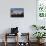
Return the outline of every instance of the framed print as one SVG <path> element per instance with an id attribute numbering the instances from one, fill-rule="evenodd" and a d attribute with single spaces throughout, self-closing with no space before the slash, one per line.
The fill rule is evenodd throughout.
<path id="1" fill-rule="evenodd" d="M 40 18 L 43 17 L 43 18 L 46 17 L 46 0 L 37 0 L 37 14 Z"/>
<path id="2" fill-rule="evenodd" d="M 24 8 L 11 8 L 11 17 L 24 17 Z"/>
<path id="3" fill-rule="evenodd" d="M 37 6 L 36 10 L 37 8 L 36 20 L 36 24 L 39 25 L 46 25 L 45 22 L 46 24 L 46 0 L 37 0 L 36 8 Z"/>

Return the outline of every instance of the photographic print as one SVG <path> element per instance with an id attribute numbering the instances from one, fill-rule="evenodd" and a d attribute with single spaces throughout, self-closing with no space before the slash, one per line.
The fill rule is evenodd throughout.
<path id="1" fill-rule="evenodd" d="M 11 8 L 11 17 L 24 17 L 24 8 Z"/>

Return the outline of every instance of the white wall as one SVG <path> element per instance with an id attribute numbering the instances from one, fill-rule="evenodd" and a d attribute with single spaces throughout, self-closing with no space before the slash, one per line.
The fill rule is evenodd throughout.
<path id="1" fill-rule="evenodd" d="M 32 35 L 32 31 L 33 32 L 30 26 L 33 24 L 36 24 L 36 0 L 1 0 L 0 3 L 0 34 L 2 34 L 2 33 L 10 31 L 9 28 L 18 26 L 19 27 L 19 31 L 22 32 L 30 32 L 30 35 Z M 11 18 L 10 15 L 10 8 L 24 8 L 24 18 Z"/>

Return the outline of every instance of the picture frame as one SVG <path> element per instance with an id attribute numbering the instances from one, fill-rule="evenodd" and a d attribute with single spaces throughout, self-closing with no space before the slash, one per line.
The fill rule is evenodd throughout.
<path id="1" fill-rule="evenodd" d="M 11 13 L 11 17 L 24 17 L 24 8 L 11 8 L 10 13 L 11 11 L 10 15 Z"/>

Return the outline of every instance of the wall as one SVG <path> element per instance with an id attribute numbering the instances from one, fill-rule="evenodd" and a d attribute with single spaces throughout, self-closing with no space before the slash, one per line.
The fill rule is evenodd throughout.
<path id="1" fill-rule="evenodd" d="M 30 36 L 32 36 L 32 32 L 33 32 L 30 26 L 33 24 L 36 24 L 36 0 L 1 0 L 0 3 L 0 34 L 2 34 L 6 32 L 10 32 L 9 28 L 18 26 L 19 28 L 19 32 L 30 32 Z M 11 18 L 10 15 L 10 8 L 24 8 L 24 18 Z"/>

